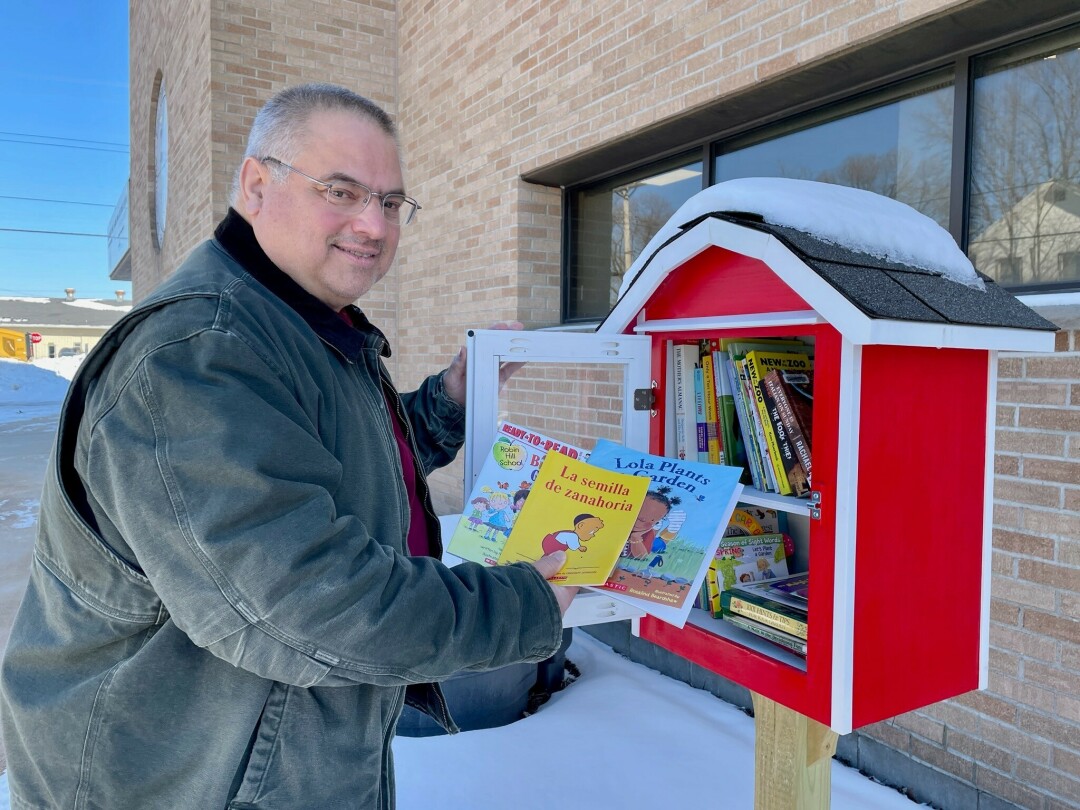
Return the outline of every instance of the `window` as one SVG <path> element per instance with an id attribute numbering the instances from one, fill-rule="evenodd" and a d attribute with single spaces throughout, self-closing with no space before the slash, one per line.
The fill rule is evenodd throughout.
<path id="1" fill-rule="evenodd" d="M 572 255 L 564 288 L 564 321 L 596 320 L 606 315 L 615 303 L 623 275 L 648 242 L 686 200 L 702 189 L 702 161 L 690 162 L 683 158 L 609 180 L 573 193 L 571 220 Z"/>
<path id="2" fill-rule="evenodd" d="M 953 93 L 951 72 L 939 72 L 859 99 L 718 144 L 715 162 L 715 182 L 744 177 L 781 177 L 821 181 L 872 191 L 906 203 L 948 228 L 952 138 L 951 129 Z"/>
<path id="3" fill-rule="evenodd" d="M 1080 72 L 1080 26 L 1075 24 L 991 51 L 965 44 L 963 53 L 935 58 L 920 50 L 922 63 L 937 66 L 835 103 L 766 124 L 746 126 L 708 144 L 713 155 L 706 183 L 751 176 L 780 176 L 844 184 L 880 193 L 911 205 L 949 230 L 980 271 L 1019 291 L 1080 290 Z M 641 170 L 623 172 L 587 186 L 568 186 L 569 233 L 564 274 L 564 321 L 600 319 L 610 308 L 625 268 L 679 204 L 697 191 L 702 166 L 688 157 Z M 673 171 L 688 172 L 684 180 L 664 186 L 648 186 Z"/>
<path id="4" fill-rule="evenodd" d="M 968 253 L 976 267 L 1004 284 L 1055 287 L 1080 281 L 1080 266 L 1064 257 L 1080 252 L 1080 32 L 1074 30 L 1026 42 L 976 60 L 974 75 Z M 1026 261 L 1002 264 L 1003 257 L 1026 257 Z M 1010 276 L 998 275 L 1000 268 L 1009 266 Z"/>

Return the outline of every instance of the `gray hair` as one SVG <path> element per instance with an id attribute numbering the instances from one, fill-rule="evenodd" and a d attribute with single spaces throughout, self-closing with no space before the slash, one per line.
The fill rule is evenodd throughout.
<path id="1" fill-rule="evenodd" d="M 398 139 L 394 122 L 382 108 L 369 99 L 343 87 L 327 83 L 307 83 L 286 88 L 267 101 L 257 114 L 251 128 L 244 156 L 260 159 L 270 156 L 291 164 L 302 147 L 307 133 L 307 122 L 314 113 L 322 111 L 342 111 L 352 113 L 373 123 L 397 143 Z M 279 165 L 269 165 L 271 173 L 276 182 L 281 182 L 289 172 Z M 239 166 L 234 177 L 231 199 L 234 205 L 239 201 Z"/>

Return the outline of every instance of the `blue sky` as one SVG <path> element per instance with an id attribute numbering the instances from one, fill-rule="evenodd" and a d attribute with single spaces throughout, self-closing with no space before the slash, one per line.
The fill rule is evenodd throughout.
<path id="1" fill-rule="evenodd" d="M 112 298 L 116 289 L 124 289 L 130 300 L 130 283 L 110 281 L 106 239 L 99 236 L 72 236 L 28 231 L 105 234 L 115 205 L 125 186 L 129 172 L 128 55 L 128 0 L 59 0 L 47 3 L 5 0 L 0 5 L 0 232 L 0 295 L 63 296 L 64 287 L 76 287 L 78 297 Z"/>

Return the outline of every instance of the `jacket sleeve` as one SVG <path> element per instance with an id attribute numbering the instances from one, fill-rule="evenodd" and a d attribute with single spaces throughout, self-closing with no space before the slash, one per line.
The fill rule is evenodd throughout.
<path id="1" fill-rule="evenodd" d="M 395 685 L 444 679 L 456 671 L 544 659 L 560 646 L 562 620 L 550 587 L 530 564 L 488 569 L 467 563 L 451 569 L 434 559 L 405 557 L 367 532 L 364 515 L 337 514 L 332 493 L 346 485 L 338 460 L 327 450 L 289 382 L 243 341 L 226 332 L 208 330 L 149 351 L 91 428 L 85 476 L 91 492 L 131 548 L 176 625 L 198 645 L 233 664 L 272 680 L 303 686 L 363 683 Z"/>
<path id="2" fill-rule="evenodd" d="M 420 461 L 426 473 L 447 465 L 453 460 L 464 442 L 465 434 L 465 409 L 452 400 L 446 393 L 443 384 L 445 371 L 426 378 L 417 390 L 400 395 L 413 430 Z"/>

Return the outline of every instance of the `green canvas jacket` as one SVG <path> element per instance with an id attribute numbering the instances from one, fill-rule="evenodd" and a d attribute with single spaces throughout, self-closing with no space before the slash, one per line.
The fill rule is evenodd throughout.
<path id="1" fill-rule="evenodd" d="M 13 807 L 108 810 L 393 808 L 392 737 L 409 686 L 410 700 L 454 730 L 435 682 L 456 672 L 545 659 L 561 644 L 561 615 L 548 585 L 532 566 L 447 568 L 435 558 L 407 556 L 409 508 L 387 401 L 407 415 L 408 435 L 422 474 L 450 461 L 463 440 L 463 411 L 444 394 L 438 374 L 399 399 L 381 360 L 390 353 L 382 333 L 364 322 L 354 330 L 269 263 L 244 221 L 232 211 L 213 239 L 199 246 L 176 274 L 113 328 L 83 363 L 65 402 L 42 496 L 39 532 L 29 582 L 0 670 L 0 710 Z M 422 494 L 434 538 L 438 532 L 425 483 Z"/>

